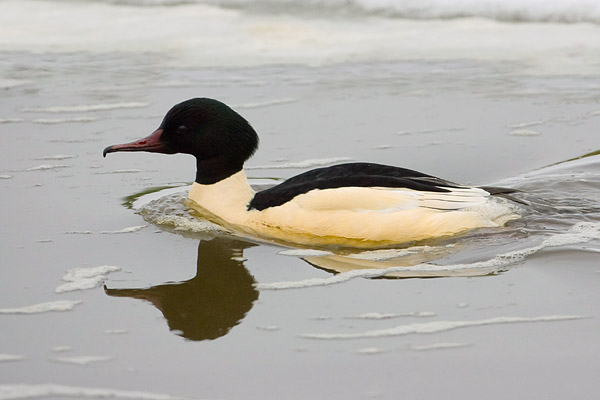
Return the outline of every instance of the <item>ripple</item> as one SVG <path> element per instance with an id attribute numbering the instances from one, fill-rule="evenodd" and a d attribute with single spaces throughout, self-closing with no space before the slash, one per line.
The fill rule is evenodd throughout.
<path id="1" fill-rule="evenodd" d="M 350 158 L 346 157 L 337 157 L 335 158 L 309 159 L 297 162 L 292 162 L 277 164 L 268 165 L 250 166 L 244 168 L 248 170 L 263 169 L 300 169 L 323 166 L 334 164 L 339 162 L 343 162 L 351 160 Z"/>
<path id="2" fill-rule="evenodd" d="M 97 117 L 87 116 L 74 116 L 76 117 L 62 118 L 43 118 L 33 119 L 32 122 L 40 124 L 44 124 L 51 125 L 55 124 L 74 123 L 84 122 L 85 123 L 97 121 Z"/>
<path id="3" fill-rule="evenodd" d="M 170 395 L 136 391 L 127 391 L 105 388 L 82 387 L 52 384 L 0 384 L 0 400 L 11 400 L 29 398 L 55 398 L 59 397 L 82 398 L 95 398 L 102 399 L 106 398 L 123 399 L 154 400 L 189 400 L 189 398 L 176 397 Z"/>
<path id="4" fill-rule="evenodd" d="M 318 286 L 325 286 L 342 283 L 357 278 L 375 278 L 393 274 L 398 277 L 403 276 L 407 277 L 446 276 L 475 276 L 501 272 L 506 270 L 543 249 L 549 247 L 556 247 L 587 242 L 600 239 L 600 223 L 586 222 L 581 222 L 574 225 L 566 232 L 553 235 L 544 240 L 538 245 L 522 249 L 499 254 L 488 260 L 471 263 L 466 263 L 443 265 L 425 263 L 412 266 L 395 266 L 384 268 L 355 269 L 332 276 L 323 278 L 313 278 L 297 281 L 288 281 L 256 284 L 258 290 L 277 290 L 306 288 Z M 317 259 L 311 259 L 311 263 L 318 263 Z"/>
<path id="5" fill-rule="evenodd" d="M 259 108 L 290 103 L 298 101 L 298 99 L 294 98 L 284 98 L 278 99 L 267 100 L 256 102 L 250 102 L 244 103 L 237 105 L 235 105 L 231 108 L 244 109 L 250 109 Z"/>
<path id="6" fill-rule="evenodd" d="M 61 160 L 77 158 L 77 155 L 70 155 L 60 154 L 58 155 L 49 155 L 38 158 L 36 159 L 39 160 Z"/>
<path id="7" fill-rule="evenodd" d="M 94 363 L 103 362 L 113 359 L 113 356 L 75 356 L 73 357 L 59 357 L 53 358 L 50 360 L 57 362 L 69 364 L 73 364 L 77 365 L 84 366 Z"/>
<path id="8" fill-rule="evenodd" d="M 102 171 L 98 172 L 94 172 L 94 174 L 98 175 L 113 174 L 131 174 L 144 173 L 155 172 L 158 170 L 152 170 L 132 169 L 115 169 L 117 170 Z"/>
<path id="9" fill-rule="evenodd" d="M 436 315 L 432 312 L 414 312 L 397 314 L 395 313 L 383 313 L 373 312 L 371 313 L 366 313 L 355 316 L 345 317 L 348 319 L 374 320 L 380 320 L 396 318 L 403 317 L 431 317 Z"/>
<path id="10" fill-rule="evenodd" d="M 41 303 L 22 307 L 18 308 L 4 308 L 0 309 L 0 314 L 34 314 L 50 312 L 56 312 L 71 311 L 77 305 L 82 303 L 82 301 L 62 300 L 54 301 Z"/>
<path id="11" fill-rule="evenodd" d="M 375 338 L 397 336 L 412 334 L 428 334 L 442 332 L 461 328 L 503 324 L 545 322 L 553 322 L 582 319 L 588 317 L 579 315 L 548 315 L 550 316 L 528 317 L 507 317 L 509 316 L 491 318 L 479 320 L 463 321 L 437 321 L 426 323 L 418 323 L 398 326 L 393 328 L 368 331 L 356 333 L 319 333 L 303 334 L 302 337 L 312 339 L 330 340 L 349 339 Z"/>
<path id="12" fill-rule="evenodd" d="M 33 171 L 42 171 L 60 169 L 72 167 L 69 165 L 63 165 L 45 164 L 41 164 L 43 165 L 39 165 L 27 168 L 21 171 L 28 171 L 26 172 Z"/>
<path id="13" fill-rule="evenodd" d="M 430 351 L 435 350 L 450 349 L 466 347 L 470 345 L 469 343 L 448 342 L 446 343 L 437 343 L 425 345 L 413 345 L 409 346 L 409 350 L 420 351 Z"/>
<path id="14" fill-rule="evenodd" d="M 517 129 L 510 131 L 509 135 L 516 136 L 537 136 L 541 135 L 541 132 L 535 130 L 527 129 Z"/>
<path id="15" fill-rule="evenodd" d="M 109 103 L 85 104 L 65 106 L 35 107 L 25 107 L 20 110 L 23 112 L 32 112 L 55 113 L 91 112 L 112 110 L 119 109 L 123 109 L 144 108 L 149 106 L 149 103 L 141 102 L 118 102 L 114 103 Z"/>
<path id="16" fill-rule="evenodd" d="M 24 356 L 21 355 L 7 354 L 0 353 L 0 363 L 3 362 L 9 362 L 20 361 L 24 359 Z"/>
<path id="17" fill-rule="evenodd" d="M 23 122 L 26 120 L 19 118 L 0 118 L 0 124 L 13 123 L 18 123 Z"/>

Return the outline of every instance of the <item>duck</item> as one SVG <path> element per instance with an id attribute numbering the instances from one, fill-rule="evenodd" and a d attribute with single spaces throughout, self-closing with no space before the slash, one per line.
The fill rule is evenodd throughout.
<path id="1" fill-rule="evenodd" d="M 507 188 L 467 186 L 405 168 L 368 162 L 352 162 L 314 169 L 292 177 L 277 185 L 260 191 L 255 191 L 250 184 L 244 170 L 244 164 L 257 150 L 260 138 L 247 120 L 223 102 L 208 98 L 193 98 L 175 105 L 166 114 L 158 128 L 146 138 L 127 143 L 111 145 L 104 149 L 103 156 L 116 152 L 146 152 L 168 154 L 184 153 L 196 157 L 196 177 L 188 192 L 189 207 L 200 213 L 201 217 L 242 235 L 299 246 L 330 246 L 364 248 L 379 248 L 451 237 L 478 228 L 501 227 L 509 221 L 520 217 L 517 206 L 509 198 L 515 190 Z"/>

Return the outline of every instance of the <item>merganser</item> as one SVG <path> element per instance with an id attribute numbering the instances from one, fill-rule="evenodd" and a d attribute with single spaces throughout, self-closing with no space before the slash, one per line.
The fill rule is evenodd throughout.
<path id="1" fill-rule="evenodd" d="M 371 163 L 349 163 L 311 170 L 291 178 L 278 185 L 256 193 L 248 182 L 243 166 L 258 148 L 258 135 L 247 120 L 222 102 L 207 98 L 194 98 L 175 105 L 166 115 L 158 128 L 146 138 L 129 143 L 110 146 L 104 149 L 103 154 L 126 151 L 142 151 L 168 154 L 183 153 L 195 156 L 197 163 L 196 178 L 189 192 L 190 206 L 200 212 L 203 217 L 238 232 L 262 238 L 305 246 L 342 246 L 368 248 L 382 247 L 449 236 L 480 227 L 498 227 L 519 216 L 507 200 L 498 198 L 515 191 L 510 189 L 466 186 L 408 169 Z"/>

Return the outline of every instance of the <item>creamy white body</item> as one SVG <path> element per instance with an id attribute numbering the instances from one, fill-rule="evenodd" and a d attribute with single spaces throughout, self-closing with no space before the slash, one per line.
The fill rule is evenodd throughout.
<path id="1" fill-rule="evenodd" d="M 336 245 L 360 247 L 373 247 L 417 241 L 452 235 L 479 227 L 494 227 L 503 225 L 509 220 L 519 217 L 509 205 L 495 200 L 484 189 L 467 187 L 451 188 L 449 192 L 430 192 L 399 188 L 367 187 L 345 187 L 310 191 L 295 197 L 282 205 L 261 210 L 248 209 L 248 205 L 255 195 L 243 170 L 226 179 L 211 185 L 193 184 L 189 193 L 190 204 L 208 218 L 234 230 L 265 238 L 306 245 Z"/>

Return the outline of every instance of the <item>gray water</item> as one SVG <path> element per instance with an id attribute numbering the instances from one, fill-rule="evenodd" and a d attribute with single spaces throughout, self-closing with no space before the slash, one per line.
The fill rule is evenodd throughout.
<path id="1" fill-rule="evenodd" d="M 159 56 L 5 53 L 1 59 L 0 168 L 2 235 L 0 286 L 0 399 L 27 398 L 174 398 L 274 399 L 429 398 L 440 396 L 474 398 L 593 398 L 600 361 L 598 310 L 600 177 L 598 155 L 567 161 L 598 150 L 599 88 L 597 75 L 524 76 L 510 63 L 455 61 L 414 61 L 343 64 L 327 66 L 265 66 L 249 68 L 165 68 Z M 445 241 L 365 254 L 346 249 L 324 253 L 290 249 L 213 229 L 188 214 L 182 194 L 194 176 L 194 159 L 185 155 L 121 154 L 102 159 L 104 146 L 144 137 L 157 127 L 166 111 L 175 103 L 196 96 L 213 97 L 230 104 L 251 122 L 261 137 L 261 147 L 249 164 L 248 174 L 256 184 L 270 184 L 305 170 L 293 165 L 321 165 L 331 159 L 381 162 L 411 168 L 462 183 L 503 185 L 521 189 L 523 216 L 505 228 L 477 231 Z M 75 280 L 72 291 L 58 291 L 68 270 L 84 268 L 91 280 Z M 178 217 L 160 224 L 156 217 Z M 23 308 L 49 302 L 46 307 Z M 66 311 L 49 311 L 61 305 Z"/>

